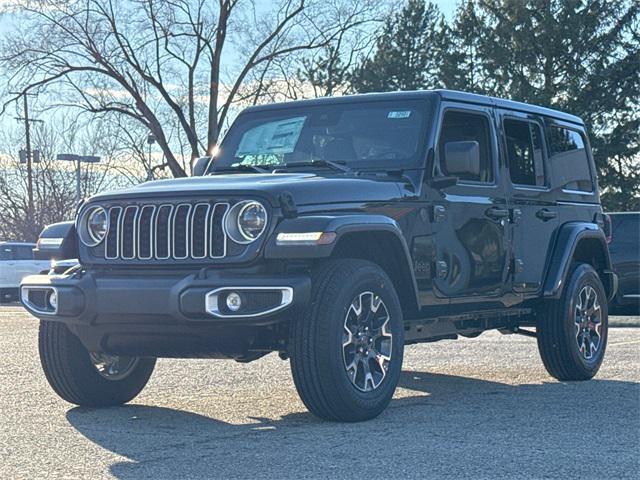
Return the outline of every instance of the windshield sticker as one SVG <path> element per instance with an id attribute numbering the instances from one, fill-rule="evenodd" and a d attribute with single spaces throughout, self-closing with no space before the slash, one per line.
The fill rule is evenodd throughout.
<path id="1" fill-rule="evenodd" d="M 387 116 L 387 118 L 392 119 L 405 119 L 410 117 L 411 113 L 411 111 L 390 111 Z"/>
<path id="2" fill-rule="evenodd" d="M 300 116 L 266 123 L 253 128 L 244 133 L 236 153 L 235 157 L 243 157 L 249 155 L 280 154 L 293 153 L 306 118 L 306 116 Z"/>

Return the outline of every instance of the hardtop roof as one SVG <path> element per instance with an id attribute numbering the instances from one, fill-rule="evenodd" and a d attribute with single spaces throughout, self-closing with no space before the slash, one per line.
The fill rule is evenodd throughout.
<path id="1" fill-rule="evenodd" d="M 444 100 L 496 107 L 510 110 L 533 113 L 558 119 L 580 125 L 585 125 L 579 117 L 561 111 L 516 101 L 452 90 L 436 89 L 437 90 L 403 91 L 359 94 L 319 98 L 267 104 L 248 107 L 245 112 L 276 110 L 284 108 L 323 105 L 353 103 L 363 101 L 390 101 L 402 99 L 412 100 L 437 96 Z"/>

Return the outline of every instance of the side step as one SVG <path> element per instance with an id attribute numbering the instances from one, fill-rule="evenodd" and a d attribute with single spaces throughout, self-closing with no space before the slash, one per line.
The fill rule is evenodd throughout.
<path id="1" fill-rule="evenodd" d="M 462 314 L 409 320 L 405 321 L 405 344 L 429 341 L 435 341 L 443 339 L 455 339 L 459 335 L 474 337 L 487 330 L 496 329 L 507 330 L 503 333 L 519 333 L 530 336 L 535 336 L 535 332 L 519 329 L 519 323 L 529 324 L 534 309 L 528 308 L 520 308 L 516 309 L 495 309 L 467 312 Z"/>

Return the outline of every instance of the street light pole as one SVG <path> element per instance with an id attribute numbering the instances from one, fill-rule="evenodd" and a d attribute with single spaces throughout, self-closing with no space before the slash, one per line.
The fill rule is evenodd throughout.
<path id="1" fill-rule="evenodd" d="M 76 195 L 75 199 L 76 205 L 79 204 L 80 200 L 81 192 L 81 161 L 79 157 L 76 161 Z"/>
<path id="2" fill-rule="evenodd" d="M 86 156 L 71 154 L 58 154 L 56 158 L 58 160 L 68 161 L 72 161 L 76 163 L 76 196 L 75 194 L 76 204 L 80 203 L 81 195 L 81 162 L 94 163 L 98 163 L 102 159 L 98 156 Z"/>
<path id="3" fill-rule="evenodd" d="M 153 180 L 153 176 L 152 155 L 152 146 L 156 141 L 157 140 L 155 136 L 152 132 L 150 132 L 147 138 L 149 162 L 147 175 L 147 179 L 148 181 Z"/>

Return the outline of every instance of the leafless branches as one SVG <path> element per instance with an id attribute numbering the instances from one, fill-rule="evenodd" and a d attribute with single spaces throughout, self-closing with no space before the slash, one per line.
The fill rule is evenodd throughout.
<path id="1" fill-rule="evenodd" d="M 342 51 L 350 38 L 361 38 L 365 26 L 375 18 L 378 3 L 371 0 L 281 0 L 268 7 L 241 0 L 111 0 L 33 0 L 22 3 L 18 11 L 26 19 L 22 35 L 5 38 L 0 46 L 0 68 L 7 72 L 7 91 L 42 91 L 55 98 L 57 104 L 76 107 L 92 114 L 130 119 L 155 135 L 169 169 L 174 176 L 184 176 L 188 170 L 188 162 L 206 152 L 211 152 L 238 105 L 273 97 L 275 88 L 290 84 L 301 58 L 330 47 Z M 8 96 L 2 107 L 3 112 L 16 96 Z M 297 94 L 286 88 L 285 95 Z"/>

